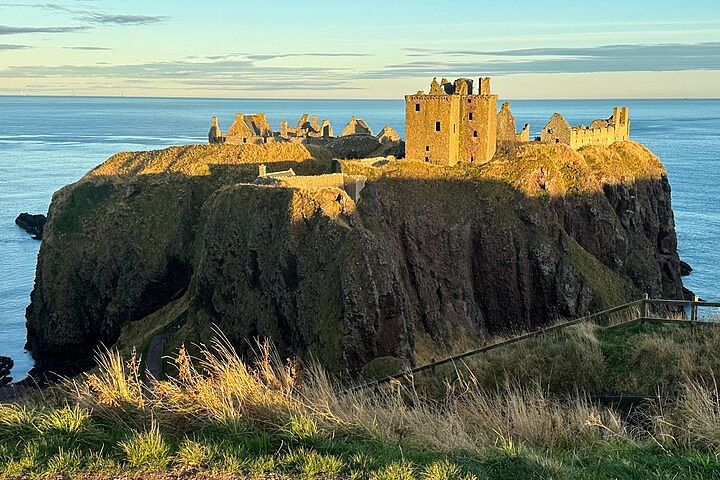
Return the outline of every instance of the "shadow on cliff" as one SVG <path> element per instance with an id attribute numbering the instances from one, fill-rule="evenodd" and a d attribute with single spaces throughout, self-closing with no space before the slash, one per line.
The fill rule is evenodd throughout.
<path id="1" fill-rule="evenodd" d="M 210 175 L 187 176 L 180 173 L 147 174 L 132 177 L 94 176 L 60 190 L 53 199 L 27 316 L 29 344 L 40 368 L 62 371 L 71 361 L 88 360 L 98 343 L 115 344 L 124 326 L 143 318 L 185 294 L 190 306 L 186 327 L 180 328 L 179 337 L 192 330 L 193 339 L 207 342 L 211 322 L 220 326 L 243 352 L 250 337 L 271 336 L 284 356 L 315 354 L 330 370 L 358 372 L 377 358 L 397 359 L 401 363 L 417 364 L 478 345 L 486 335 L 541 326 L 561 318 L 572 318 L 649 293 L 653 297 L 681 298 L 683 293 L 670 198 L 670 187 L 665 177 L 608 185 L 597 192 L 530 196 L 503 181 L 478 178 L 462 179 L 391 177 L 370 178 L 357 205 L 338 191 L 315 192 L 243 185 L 257 177 L 257 164 L 209 165 Z M 273 171 L 291 168 L 299 174 L 330 173 L 330 162 L 273 162 Z M 158 316 L 157 323 L 170 323 L 175 319 Z"/>

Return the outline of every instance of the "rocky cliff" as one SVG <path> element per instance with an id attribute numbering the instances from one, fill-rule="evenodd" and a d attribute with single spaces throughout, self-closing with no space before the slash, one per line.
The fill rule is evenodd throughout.
<path id="1" fill-rule="evenodd" d="M 290 144 L 240 146 L 214 145 L 115 155 L 80 181 L 55 193 L 38 262 L 36 283 L 27 315 L 29 343 L 41 366 L 51 365 L 57 359 L 86 358 L 98 342 L 144 345 L 150 333 L 164 331 L 170 347 L 184 341 L 206 341 L 215 323 L 242 349 L 247 338 L 270 335 L 285 354 L 313 355 L 333 370 L 357 372 L 378 360 L 397 364 L 422 362 L 478 344 L 482 337 L 496 332 L 542 325 L 557 319 L 574 317 L 646 294 L 676 299 L 683 295 L 668 182 L 661 162 L 642 145 L 626 142 L 607 147 L 589 147 L 576 152 L 562 145 L 528 144 L 510 156 L 499 156 L 480 169 L 460 166 L 451 168 L 397 160 L 378 168 L 356 161 L 339 162 L 344 173 L 365 175 L 369 178 L 357 204 L 340 189 L 307 190 L 250 185 L 261 161 L 272 171 L 291 167 L 299 174 L 327 173 L 333 169 L 328 153 L 319 148 Z"/>

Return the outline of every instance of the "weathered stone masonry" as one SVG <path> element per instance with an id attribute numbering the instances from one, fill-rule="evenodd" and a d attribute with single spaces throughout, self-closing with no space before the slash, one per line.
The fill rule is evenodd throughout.
<path id="1" fill-rule="evenodd" d="M 425 161 L 445 165 L 454 165 L 460 162 L 482 164 L 492 159 L 496 149 L 497 96 L 490 93 L 490 78 L 481 78 L 478 95 L 473 94 L 473 80 L 462 78 L 451 83 L 444 79 L 439 83 L 434 78 L 428 95 L 421 91 L 414 95 L 405 95 L 406 107 L 406 158 Z"/>
<path id="2" fill-rule="evenodd" d="M 555 112 L 541 132 L 541 141 L 548 143 L 566 143 L 575 150 L 588 145 L 595 145 L 608 146 L 616 142 L 629 140 L 630 123 L 628 107 L 614 107 L 612 116 L 608 120 L 601 119 L 593 121 L 589 127 L 583 126 L 571 127 L 561 114 Z"/>

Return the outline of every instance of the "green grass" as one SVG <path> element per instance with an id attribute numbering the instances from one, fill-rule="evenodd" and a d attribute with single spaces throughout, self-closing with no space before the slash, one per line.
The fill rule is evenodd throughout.
<path id="1" fill-rule="evenodd" d="M 65 207 L 61 210 L 58 210 L 58 215 L 52 219 L 53 223 L 53 231 L 59 234 L 67 234 L 74 233 L 80 230 L 82 225 L 82 221 L 91 213 L 96 206 L 100 204 L 113 193 L 114 187 L 111 183 L 107 182 L 87 183 L 75 187 L 68 196 Z"/>

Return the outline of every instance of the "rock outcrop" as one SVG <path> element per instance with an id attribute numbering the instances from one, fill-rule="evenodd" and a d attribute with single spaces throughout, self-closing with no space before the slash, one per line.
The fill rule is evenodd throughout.
<path id="1" fill-rule="evenodd" d="M 572 318 L 647 294 L 677 299 L 683 295 L 669 187 L 663 166 L 653 154 L 639 144 L 627 142 L 606 147 L 589 147 L 576 152 L 564 145 L 525 144 L 512 158 L 499 156 L 480 170 L 469 165 L 450 168 L 412 161 L 388 161 L 379 166 L 352 160 L 339 161 L 343 173 L 368 177 L 357 203 L 337 188 L 308 189 L 252 185 L 259 164 L 279 159 L 271 170 L 292 168 L 298 175 L 328 173 L 334 168 L 326 150 L 295 144 L 250 145 L 242 147 L 213 145 L 116 155 L 78 182 L 59 191 L 53 198 L 28 315 L 29 343 L 41 366 L 57 365 L 57 359 L 89 356 L 100 341 L 111 345 L 128 329 L 122 340 L 140 342 L 137 331 L 166 328 L 169 346 L 207 340 L 215 323 L 242 352 L 247 337 L 272 336 L 284 355 L 313 355 L 334 371 L 368 371 L 375 358 L 413 365 L 477 345 L 485 335 L 543 325 L 558 319 Z"/>
<path id="2" fill-rule="evenodd" d="M 12 369 L 14 365 L 14 361 L 10 357 L 0 356 L 0 387 L 4 386 L 12 382 L 12 378 L 10 375 Z"/>
<path id="3" fill-rule="evenodd" d="M 43 235 L 44 226 L 46 222 L 46 216 L 42 214 L 31 214 L 23 212 L 16 218 L 15 223 L 21 228 L 33 236 L 32 239 L 41 240 Z"/>

